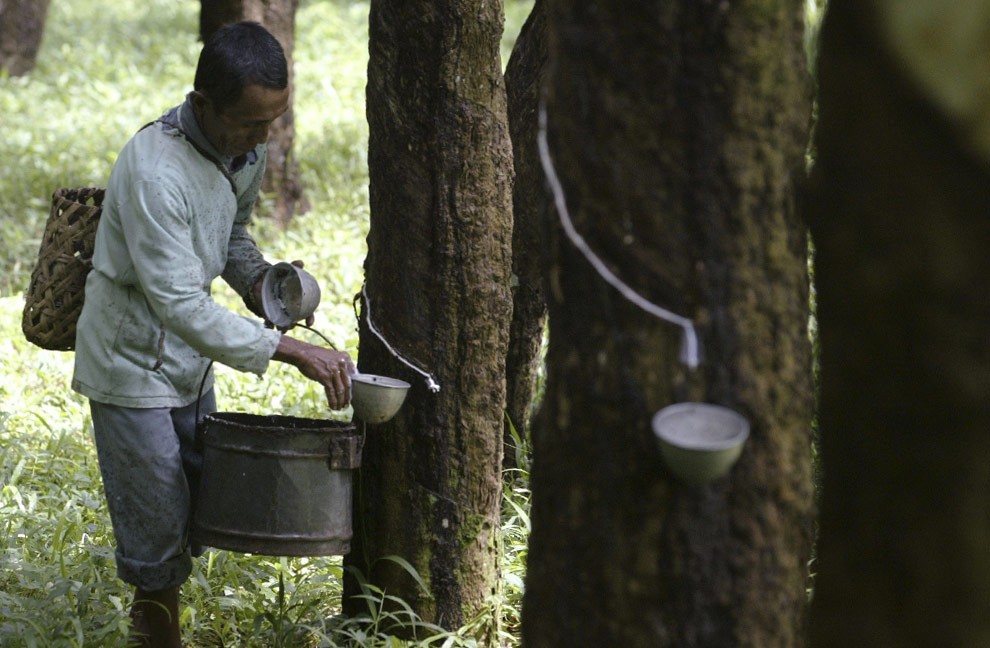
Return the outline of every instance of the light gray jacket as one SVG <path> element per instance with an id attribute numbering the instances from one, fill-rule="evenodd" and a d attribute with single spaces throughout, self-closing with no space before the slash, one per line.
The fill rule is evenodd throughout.
<path id="1" fill-rule="evenodd" d="M 128 407 L 178 407 L 194 402 L 210 360 L 259 375 L 265 372 L 282 334 L 265 327 L 260 319 L 241 316 L 219 305 L 211 297 L 211 282 L 220 275 L 243 297 L 269 265 L 246 229 L 263 176 L 267 147 L 259 146 L 238 169 L 230 170 L 231 161 L 223 160 L 236 187 L 236 197 L 228 178 L 186 139 L 186 135 L 217 159 L 218 154 L 201 133 L 188 100 L 162 117 L 177 128 L 157 122 L 139 131 L 120 152 L 108 183 L 83 310 L 77 326 L 73 389 L 93 400 Z M 213 385 L 210 375 L 204 389 Z"/>

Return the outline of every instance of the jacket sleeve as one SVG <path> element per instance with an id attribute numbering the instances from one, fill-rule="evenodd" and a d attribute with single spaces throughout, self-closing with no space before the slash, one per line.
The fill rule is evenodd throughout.
<path id="1" fill-rule="evenodd" d="M 237 212 L 233 225 L 229 241 L 227 262 L 221 276 L 244 301 L 245 305 L 258 316 L 263 316 L 259 305 L 254 303 L 252 289 L 256 282 L 271 266 L 260 251 L 248 228 L 264 174 L 267 150 L 262 146 L 259 158 L 254 164 L 248 185 L 238 196 Z"/>

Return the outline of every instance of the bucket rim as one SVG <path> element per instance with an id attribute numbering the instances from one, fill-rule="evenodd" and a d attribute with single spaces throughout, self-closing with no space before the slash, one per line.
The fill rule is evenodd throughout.
<path id="1" fill-rule="evenodd" d="M 398 379 L 375 374 L 363 373 L 354 373 L 349 376 L 351 381 L 385 388 L 404 389 L 408 389 L 412 386 L 408 382 Z"/>
<path id="2" fill-rule="evenodd" d="M 683 402 L 667 406 L 656 413 L 651 422 L 654 433 L 660 440 L 682 450 L 688 450 L 708 452 L 716 452 L 740 446 L 746 441 L 750 434 L 750 425 L 748 420 L 736 411 L 727 407 L 710 403 L 694 402 Z M 705 420 L 718 426 L 723 433 L 715 436 L 697 436 L 681 428 L 682 422 L 692 418 Z"/>
<path id="3" fill-rule="evenodd" d="M 239 428 L 255 430 L 261 427 L 268 428 L 277 428 L 290 432 L 352 432 L 357 433 L 357 428 L 352 422 L 332 419 L 315 419 L 282 414 L 259 414 L 243 412 L 225 412 L 220 411 L 207 414 L 203 421 L 214 421 Z"/>

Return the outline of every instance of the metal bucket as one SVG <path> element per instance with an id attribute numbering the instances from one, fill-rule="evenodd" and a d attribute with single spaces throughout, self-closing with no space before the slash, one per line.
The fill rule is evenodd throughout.
<path id="1" fill-rule="evenodd" d="M 351 423 L 273 415 L 256 415 L 240 413 L 213 413 L 205 417 L 199 431 L 203 452 L 203 470 L 192 524 L 192 541 L 197 544 L 247 553 L 276 556 L 315 556 L 348 554 L 352 535 L 352 473 L 360 464 L 363 437 Z"/>

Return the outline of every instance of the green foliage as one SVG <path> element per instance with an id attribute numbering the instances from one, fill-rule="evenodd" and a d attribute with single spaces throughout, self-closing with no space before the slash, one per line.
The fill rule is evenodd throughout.
<path id="1" fill-rule="evenodd" d="M 19 326 L 23 298 L 48 213 L 52 191 L 63 186 L 104 186 L 117 152 L 134 131 L 182 99 L 190 87 L 200 44 L 197 40 L 198 1 L 122 0 L 110 7 L 95 0 L 68 0 L 52 4 L 37 67 L 29 77 L 0 77 L 0 159 L 4 160 L 0 191 L 0 477 L 0 645 L 15 647 L 119 646 L 126 631 L 131 592 L 115 575 L 112 534 L 105 505 L 86 401 L 70 389 L 73 354 L 41 351 L 24 341 Z M 361 286 L 368 219 L 367 125 L 364 112 L 368 1 L 304 0 L 298 13 L 295 52 L 296 153 L 311 209 L 282 230 L 265 217 L 271 200 L 264 198 L 252 232 L 270 260 L 302 259 L 324 288 L 314 327 L 341 348 L 357 354 L 357 329 L 352 301 Z M 394 648 L 417 645 L 449 648 L 478 645 L 475 638 L 491 629 L 493 614 L 502 614 L 501 644 L 517 645 L 528 522 L 528 473 L 520 470 L 505 491 L 501 591 L 491 600 L 491 610 L 451 633 L 421 620 L 404 604 L 359 578 L 368 612 L 356 619 L 339 616 L 343 569 L 338 557 L 281 559 L 214 551 L 195 562 L 193 575 L 183 588 L 181 618 L 185 642 L 198 646 L 359 646 Z M 290 368 L 274 364 L 263 379 L 216 367 L 220 410 L 349 419 L 350 412 L 328 413 L 322 390 Z M 504 60 L 532 0 L 509 2 Z M 243 313 L 240 301 L 221 281 L 214 285 L 217 300 Z M 397 626 L 415 629 L 415 641 L 401 640 L 388 633 Z M 321 344 L 319 337 L 302 330 L 299 336 Z"/>
<path id="2" fill-rule="evenodd" d="M 0 260 L 0 296 L 24 290 L 47 214 L 52 191 L 58 187 L 104 185 L 115 156 L 130 134 L 184 95 L 198 48 L 195 40 L 196 2 L 144 2 L 125 0 L 114 5 L 112 12 L 95 2 L 53 2 L 36 69 L 30 76 L 0 79 L 0 159 L 4 160 L 3 198 L 0 208 L 5 245 Z"/>
<path id="3" fill-rule="evenodd" d="M 130 591 L 114 576 L 113 545 L 85 400 L 69 389 L 72 354 L 42 351 L 31 346 L 18 334 L 19 299 L 0 299 L 0 440 L 0 532 L 4 542 L 0 556 L 0 646 L 114 646 L 126 632 Z M 421 620 L 403 602 L 393 599 L 356 574 L 368 612 L 352 619 L 340 616 L 343 568 L 339 558 L 273 558 L 212 551 L 195 562 L 193 575 L 183 588 L 181 618 L 185 642 L 200 646 L 361 646 L 387 648 L 414 646 L 472 646 L 491 618 L 472 619 L 464 628 L 449 632 Z M 501 591 L 490 605 L 503 613 L 502 645 L 517 645 L 526 546 L 529 530 L 528 472 L 522 468 L 506 487 L 503 506 Z M 291 376 L 236 381 L 237 373 L 223 373 L 224 408 L 240 411 L 262 408 L 279 392 L 301 381 Z M 304 416 L 325 416 L 320 396 L 284 398 L 285 410 Z M 388 633 L 397 626 L 416 630 L 417 641 L 400 640 Z M 391 558 L 409 571 L 413 568 L 396 556 Z"/>

